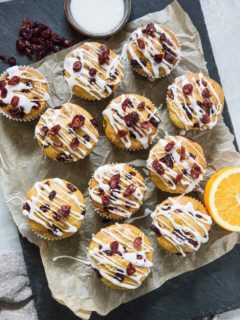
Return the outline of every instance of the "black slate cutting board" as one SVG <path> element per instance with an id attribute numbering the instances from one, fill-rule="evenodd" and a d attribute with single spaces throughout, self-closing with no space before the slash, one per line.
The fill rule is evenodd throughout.
<path id="1" fill-rule="evenodd" d="M 107 316 L 103 318 L 96 314 L 92 315 L 91 320 L 121 320 L 125 319 L 132 320 L 158 320 L 199 320 L 204 316 L 209 316 L 240 307 L 240 280 L 239 282 L 240 247 L 236 246 L 234 250 L 212 263 L 204 267 L 170 280 L 160 288 L 138 299 L 125 304 L 113 311 Z M 63 6 L 63 0 L 13 0 L 12 2 L 0 4 L 0 53 L 17 56 L 18 64 L 27 64 L 32 63 L 29 59 L 18 54 L 15 48 L 15 42 L 19 26 L 24 17 L 35 19 L 47 24 L 57 32 L 67 37 L 71 37 L 79 41 L 85 38 L 75 32 L 68 24 L 64 15 Z M 20 237 L 26 264 L 30 280 L 39 320 L 79 320 L 70 310 L 56 302 L 51 296 L 47 283 L 38 248 L 30 243 L 25 239 Z M 178 0 L 183 8 L 189 15 L 200 34 L 210 76 L 220 82 L 219 76 L 208 35 L 199 0 Z M 133 20 L 150 12 L 159 11 L 169 4 L 172 0 L 132 0 L 132 12 L 129 20 Z M 233 134 L 233 129 L 227 106 L 224 110 L 224 120 Z M 0 73 L 7 67 L 0 61 Z"/>

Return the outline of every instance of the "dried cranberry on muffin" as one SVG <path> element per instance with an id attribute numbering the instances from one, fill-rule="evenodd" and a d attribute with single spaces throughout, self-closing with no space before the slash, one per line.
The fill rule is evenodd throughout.
<path id="1" fill-rule="evenodd" d="M 49 95 L 47 82 L 43 75 L 37 70 L 31 67 L 23 66 L 14 66 L 7 69 L 0 77 L 0 112 L 8 118 L 13 120 L 22 121 L 28 121 L 33 119 L 40 115 L 44 111 L 47 106 L 50 99 Z"/>
<path id="2" fill-rule="evenodd" d="M 170 197 L 157 206 L 155 210 L 151 215 L 152 221 L 152 229 L 156 234 L 157 240 L 160 246 L 171 253 L 176 253 L 185 256 L 189 253 L 199 250 L 202 244 L 206 243 L 209 238 L 209 232 L 211 228 L 212 220 L 203 204 L 194 198 L 186 196 L 182 196 L 178 197 Z"/>
<path id="3" fill-rule="evenodd" d="M 123 66 L 121 61 L 121 57 L 107 46 L 96 42 L 85 42 L 84 44 L 70 52 L 66 57 L 64 63 L 64 76 L 71 92 L 83 99 L 90 100 L 100 100 L 108 97 L 119 87 L 123 79 Z"/>
<path id="4" fill-rule="evenodd" d="M 157 128 L 160 120 L 157 114 L 157 109 L 151 101 L 145 97 L 133 94 L 124 94 L 112 100 L 111 102 L 103 112 L 103 124 L 106 135 L 110 141 L 115 144 L 119 149 L 132 150 L 146 149 L 151 145 L 158 134 Z"/>
<path id="5" fill-rule="evenodd" d="M 175 125 L 180 128 L 185 130 L 189 130 L 193 129 L 198 130 L 204 130 L 213 128 L 217 123 L 222 113 L 224 105 L 224 94 L 220 85 L 215 81 L 207 76 L 205 76 L 201 73 L 189 73 L 175 79 L 174 83 L 168 87 L 167 98 L 167 105 L 170 118 Z"/>
<path id="6" fill-rule="evenodd" d="M 140 230 L 133 225 L 125 224 L 116 224 L 102 229 L 95 235 L 93 237 L 89 247 L 88 256 L 92 268 L 96 271 L 98 276 L 104 284 L 114 289 L 123 290 L 132 290 L 138 288 L 147 277 L 153 264 L 153 249 L 147 236 Z"/>
<path id="7" fill-rule="evenodd" d="M 140 207 L 143 203 L 146 192 L 146 187 L 142 175 L 134 168 L 127 164 L 121 163 L 117 164 L 108 164 L 100 167 L 95 171 L 93 176 L 89 183 L 89 196 L 96 210 L 100 215 L 110 219 L 122 219 L 129 218 L 138 211 Z"/>
<path id="8" fill-rule="evenodd" d="M 167 75 L 171 73 L 171 72 L 179 62 L 181 56 L 180 45 L 174 34 L 167 28 L 156 23 L 149 23 L 148 25 L 139 28 L 132 33 L 130 38 L 128 42 L 127 53 L 131 64 L 134 71 L 150 79 L 154 80 Z"/>
<path id="9" fill-rule="evenodd" d="M 199 144 L 182 136 L 167 136 L 166 138 L 160 139 L 156 145 L 151 150 L 147 162 L 147 166 L 149 170 L 150 177 L 157 188 L 161 189 L 163 191 L 173 193 L 187 193 L 193 191 L 198 186 L 204 175 L 207 166 L 204 152 Z"/>
<path id="10" fill-rule="evenodd" d="M 98 142 L 99 135 L 98 133 L 96 120 L 85 110 L 76 104 L 67 103 L 63 105 L 55 108 L 49 108 L 41 117 L 35 129 L 35 134 L 38 143 L 44 153 L 49 157 L 55 160 L 70 162 L 77 161 L 84 158 L 89 155 Z"/>

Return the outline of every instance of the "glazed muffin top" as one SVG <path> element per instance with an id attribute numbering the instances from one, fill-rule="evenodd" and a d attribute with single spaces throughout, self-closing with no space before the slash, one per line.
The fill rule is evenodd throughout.
<path id="1" fill-rule="evenodd" d="M 111 101 L 107 108 L 103 111 L 103 115 L 105 132 L 109 139 L 119 148 L 129 150 L 135 150 L 149 147 L 158 134 L 157 129 L 159 122 L 159 118 L 157 114 L 157 109 L 151 101 L 145 97 L 133 94 L 124 94 Z"/>
<path id="2" fill-rule="evenodd" d="M 150 23 L 147 25 L 139 28 L 132 33 L 130 38 L 128 42 L 128 56 L 130 60 L 131 64 L 135 71 L 141 74 L 146 76 L 151 79 L 156 79 L 168 75 L 173 69 L 179 61 L 181 56 L 180 45 L 178 41 L 171 31 L 166 28 L 155 23 Z"/>
<path id="3" fill-rule="evenodd" d="M 96 126 L 97 126 L 96 121 L 88 112 L 79 106 L 71 103 L 67 103 L 52 109 L 54 108 L 49 108 L 41 117 L 35 129 L 35 135 L 40 146 L 46 155 L 55 160 L 73 162 L 85 158 L 97 144 L 99 136 Z"/>
<path id="4" fill-rule="evenodd" d="M 27 216 L 30 227 L 35 233 L 46 239 L 60 239 L 68 237 L 77 232 L 81 225 L 85 214 L 85 202 L 82 193 L 73 185 L 67 181 L 57 178 L 52 179 L 47 179 L 40 182 L 36 182 L 32 188 L 28 192 L 26 196 L 26 201 L 23 207 L 23 214 Z"/>
<path id="5" fill-rule="evenodd" d="M 105 45 L 100 44 L 96 42 L 86 42 L 79 47 L 75 49 L 66 56 L 64 63 L 64 75 L 71 92 L 72 92 L 87 100 L 100 100 L 109 96 L 119 86 L 123 79 L 123 67 L 120 56 L 116 54 Z"/>
<path id="6" fill-rule="evenodd" d="M 105 284 L 115 289 L 120 289 L 124 290 L 131 289 L 135 289 L 139 287 L 150 272 L 150 267 L 152 267 L 153 249 L 148 239 L 142 231 L 132 225 L 126 224 L 116 224 L 108 227 L 104 228 L 94 236 L 90 244 L 89 249 L 88 257 L 92 267 L 94 269 L 98 272 L 98 275 Z"/>
<path id="7" fill-rule="evenodd" d="M 0 80 L 0 109 L 4 115 L 12 119 L 22 121 L 26 120 L 30 120 L 42 113 L 46 107 L 50 99 L 48 91 L 48 86 L 46 80 L 42 74 L 37 70 L 33 68 L 29 67 L 21 66 L 14 66 L 9 68 L 1 75 Z"/>
<path id="8" fill-rule="evenodd" d="M 169 110 L 176 119 L 175 124 L 179 127 L 185 130 L 196 129 L 204 130 L 213 128 L 216 124 L 223 110 L 224 104 L 224 94 L 220 85 L 215 81 L 206 76 L 201 73 L 189 73 L 175 79 L 174 83 L 168 87 L 167 98 L 167 102 Z"/>
<path id="9" fill-rule="evenodd" d="M 143 202 L 146 191 L 146 187 L 144 183 L 144 180 L 140 173 L 132 167 L 123 163 L 117 164 L 109 164 L 99 167 L 95 172 L 89 184 L 89 195 L 94 204 L 96 209 L 100 214 L 112 219 L 119 219 L 128 218 L 139 209 Z"/>
<path id="10" fill-rule="evenodd" d="M 208 214 L 204 206 L 197 200 L 193 198 L 185 196 L 181 196 L 179 197 L 170 197 L 157 206 L 155 210 L 151 215 L 153 221 L 152 224 L 152 230 L 156 233 L 159 244 L 166 249 L 174 253 L 179 253 L 184 256 L 188 253 L 199 250 L 200 246 L 208 241 L 209 237 L 209 232 L 212 222 L 211 218 Z"/>
<path id="11" fill-rule="evenodd" d="M 151 150 L 147 162 L 147 166 L 150 172 L 151 177 L 154 183 L 162 190 L 174 193 L 188 193 L 195 189 L 195 188 L 203 178 L 206 168 L 206 160 L 202 148 L 198 143 L 181 136 L 167 136 L 166 138 L 160 139 L 156 145 Z"/>

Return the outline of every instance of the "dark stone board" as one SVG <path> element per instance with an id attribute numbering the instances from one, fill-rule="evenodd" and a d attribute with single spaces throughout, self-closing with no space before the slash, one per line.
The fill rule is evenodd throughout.
<path id="1" fill-rule="evenodd" d="M 138 299 L 123 305 L 109 314 L 105 319 L 124 320 L 122 319 L 135 320 L 157 319 L 166 320 L 197 320 L 205 316 L 209 316 L 240 307 L 240 281 L 238 281 L 240 260 L 240 249 L 237 245 L 234 250 L 212 263 L 200 269 L 190 272 L 168 281 L 160 288 Z M 13 0 L 12 2 L 0 4 L 0 23 L 1 27 L 0 38 L 0 53 L 16 56 L 19 64 L 30 64 L 31 60 L 18 54 L 15 48 L 15 42 L 19 26 L 22 20 L 26 16 L 46 23 L 57 32 L 67 37 L 72 37 L 79 41 L 85 38 L 75 32 L 68 24 L 63 12 L 63 0 Z M 56 302 L 51 296 L 47 283 L 38 248 L 20 236 L 29 277 L 38 314 L 40 320 L 79 320 L 70 310 Z M 220 82 L 219 76 L 207 31 L 199 0 L 178 0 L 183 8 L 189 15 L 199 32 L 202 40 L 204 52 L 210 76 Z M 172 0 L 132 0 L 132 11 L 130 21 L 151 12 L 159 11 L 169 4 Z M 224 110 L 224 120 L 233 134 L 233 129 L 227 106 Z M 93 314 L 91 320 L 103 319 L 103 317 Z M 0 62 L 0 73 L 7 67 Z"/>

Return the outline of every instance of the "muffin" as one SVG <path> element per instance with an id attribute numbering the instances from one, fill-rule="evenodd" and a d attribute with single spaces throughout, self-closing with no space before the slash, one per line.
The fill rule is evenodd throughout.
<path id="1" fill-rule="evenodd" d="M 167 98 L 167 105 L 170 118 L 175 125 L 180 128 L 186 130 L 192 130 L 190 129 L 201 130 L 210 129 L 214 127 L 218 121 L 222 113 L 224 105 L 224 92 L 220 85 L 215 81 L 207 76 L 205 76 L 201 73 L 189 73 L 175 79 L 174 83 L 168 87 Z"/>
<path id="2" fill-rule="evenodd" d="M 157 115 L 157 109 L 151 101 L 145 97 L 133 94 L 123 94 L 113 100 L 103 112 L 103 124 L 105 131 L 105 133 L 109 140 L 116 145 L 119 149 L 132 150 L 147 149 L 152 143 L 158 134 L 157 129 L 159 123 L 159 119 Z"/>
<path id="3" fill-rule="evenodd" d="M 187 196 L 181 196 L 177 197 L 170 197 L 157 206 L 155 210 L 151 215 L 152 220 L 152 230 L 156 233 L 157 241 L 162 248 L 172 253 L 177 253 L 186 256 L 186 254 L 199 250 L 200 246 L 208 241 L 209 237 L 209 233 L 212 222 L 211 218 L 202 203 L 195 199 Z"/>
<path id="4" fill-rule="evenodd" d="M 89 196 L 96 210 L 100 215 L 110 219 L 120 219 L 129 218 L 138 211 L 144 200 L 146 192 L 146 187 L 143 178 L 139 172 L 128 164 L 120 163 L 118 164 L 108 164 L 100 167 L 95 171 L 93 176 L 89 183 Z"/>
<path id="5" fill-rule="evenodd" d="M 153 249 L 149 240 L 144 233 L 133 225 L 125 224 L 115 224 L 102 229 L 95 235 L 93 237 L 89 247 L 88 258 L 91 264 L 92 268 L 96 271 L 98 276 L 104 284 L 114 289 L 125 290 L 138 288 L 149 274 L 152 266 L 153 253 Z"/>
<path id="6" fill-rule="evenodd" d="M 23 213 L 27 218 L 29 226 L 33 232 L 42 238 L 50 240 L 57 240 L 69 237 L 76 233 L 79 229 L 83 221 L 85 213 L 85 202 L 82 193 L 72 184 L 64 180 L 57 178 L 52 179 L 48 179 L 35 183 L 33 187 L 28 192 L 26 196 L 26 201 L 23 206 Z"/>
<path id="7" fill-rule="evenodd" d="M 160 139 L 156 145 L 151 150 L 147 162 L 147 166 L 149 171 L 150 177 L 157 188 L 161 189 L 162 191 L 179 194 L 182 193 L 187 193 L 193 191 L 198 185 L 203 178 L 207 166 L 204 153 L 200 145 L 193 141 L 181 136 L 167 136 L 166 138 Z"/>
<path id="8" fill-rule="evenodd" d="M 44 153 L 49 157 L 55 160 L 70 162 L 76 161 L 85 158 L 92 150 L 98 142 L 99 135 L 98 133 L 96 120 L 85 110 L 76 104 L 67 103 L 54 109 L 50 107 L 40 118 L 35 130 L 35 135 L 38 143 Z"/>
<path id="9" fill-rule="evenodd" d="M 79 47 L 68 54 L 65 59 L 64 64 L 64 75 L 71 92 L 83 99 L 90 100 L 99 100 L 109 97 L 119 86 L 123 79 L 123 66 L 121 62 L 121 57 L 117 55 L 105 45 L 100 44 L 96 42 L 86 42 Z"/>
<path id="10" fill-rule="evenodd" d="M 14 66 L 7 69 L 0 77 L 0 112 L 8 118 L 19 121 L 28 121 L 33 119 L 40 115 L 44 111 L 47 106 L 50 99 L 48 91 L 48 86 L 46 80 L 42 74 L 37 70 L 33 68 L 25 66 Z"/>
<path id="11" fill-rule="evenodd" d="M 127 54 L 131 64 L 134 71 L 141 75 L 153 80 L 163 77 L 171 73 L 175 66 L 179 63 L 181 55 L 180 45 L 174 34 L 169 30 L 167 28 L 155 23 L 149 23 L 147 26 L 141 27 L 136 30 L 132 33 L 127 46 Z"/>

